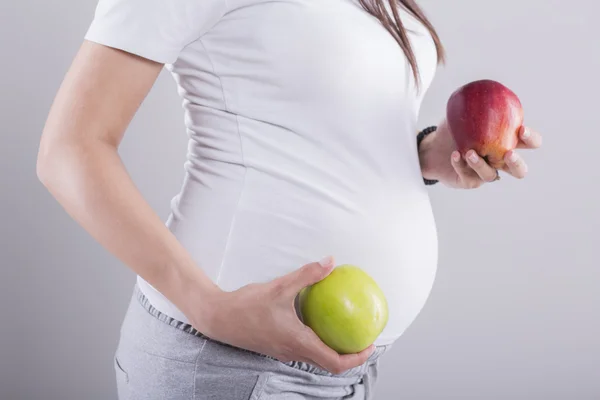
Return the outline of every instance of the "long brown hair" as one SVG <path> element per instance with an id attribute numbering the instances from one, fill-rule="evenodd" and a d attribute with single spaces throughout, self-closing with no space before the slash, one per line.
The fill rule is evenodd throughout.
<path id="1" fill-rule="evenodd" d="M 445 60 L 445 52 L 440 39 L 436 31 L 424 13 L 414 0 L 359 0 L 363 8 L 372 15 L 379 19 L 383 25 L 395 39 L 404 52 L 410 65 L 418 88 L 420 84 L 419 72 L 419 68 L 404 25 L 401 20 L 399 13 L 399 7 L 403 8 L 423 24 L 428 30 L 433 39 L 437 51 L 438 63 L 443 63 Z M 390 5 L 392 16 L 386 9 L 386 2 Z"/>

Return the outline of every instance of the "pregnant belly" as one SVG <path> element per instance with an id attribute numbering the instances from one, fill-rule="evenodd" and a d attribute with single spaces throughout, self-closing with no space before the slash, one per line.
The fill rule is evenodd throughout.
<path id="1" fill-rule="evenodd" d="M 326 255 L 332 255 L 337 265 L 348 263 L 359 266 L 372 276 L 383 289 L 389 304 L 389 323 L 376 343 L 385 344 L 393 342 L 411 325 L 425 304 L 433 285 L 437 266 L 437 234 L 428 196 L 425 191 L 418 189 L 411 192 L 404 190 L 401 195 L 372 197 L 372 201 L 355 208 L 350 204 L 345 207 L 308 204 L 291 201 L 271 203 L 268 207 L 251 202 L 249 198 L 242 199 L 232 227 L 223 259 L 216 278 L 220 286 L 226 290 L 232 290 L 251 282 L 265 282 L 290 272 L 307 263 L 319 260 Z"/>

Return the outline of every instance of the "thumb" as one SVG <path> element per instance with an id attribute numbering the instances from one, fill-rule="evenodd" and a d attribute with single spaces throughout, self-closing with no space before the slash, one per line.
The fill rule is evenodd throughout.
<path id="1" fill-rule="evenodd" d="M 285 278 L 286 286 L 293 296 L 295 296 L 304 288 L 318 282 L 326 277 L 333 270 L 334 262 L 333 257 L 329 256 L 324 258 L 320 261 L 307 264 L 289 274 Z"/>

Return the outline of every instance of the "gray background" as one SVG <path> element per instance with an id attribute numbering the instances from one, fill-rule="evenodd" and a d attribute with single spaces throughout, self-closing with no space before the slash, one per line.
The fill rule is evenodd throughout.
<path id="1" fill-rule="evenodd" d="M 473 0 L 437 1 L 422 1 L 449 51 L 449 66 L 440 70 L 422 109 L 422 126 L 438 121 L 450 92 L 467 81 L 482 78 L 498 79 L 517 91 L 525 105 L 526 123 L 544 133 L 544 149 L 524 153 L 531 169 L 527 180 L 505 179 L 472 192 L 437 187 L 431 189 L 440 238 L 440 269 L 433 293 L 422 314 L 383 362 L 378 399 L 506 399 L 583 400 L 600 399 L 600 273 L 597 260 L 600 222 L 597 160 L 600 147 L 598 99 L 600 60 L 598 44 L 600 7 L 596 1 L 520 0 L 489 1 Z M 0 333 L 0 399 L 111 399 L 116 397 L 111 363 L 120 324 L 135 276 L 107 253 L 67 216 L 35 178 L 37 144 L 51 101 L 91 19 L 96 1 L 64 0 L 49 2 L 21 0 L 1 2 L 0 42 L 2 47 L 0 114 L 2 138 L 0 162 L 1 212 Z M 128 131 L 121 153 L 131 174 L 148 201 L 163 218 L 167 218 L 169 202 L 181 183 L 186 146 L 180 103 L 172 79 L 164 72 Z"/>

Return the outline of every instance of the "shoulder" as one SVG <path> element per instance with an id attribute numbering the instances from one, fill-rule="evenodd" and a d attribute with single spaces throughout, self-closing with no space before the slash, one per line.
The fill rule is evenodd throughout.
<path id="1" fill-rule="evenodd" d="M 213 27 L 227 12 L 227 0 L 98 0 L 93 19 L 85 36 L 87 40 L 123 50 L 164 64 L 174 62 L 183 48 L 191 42 L 197 39 Z"/>

